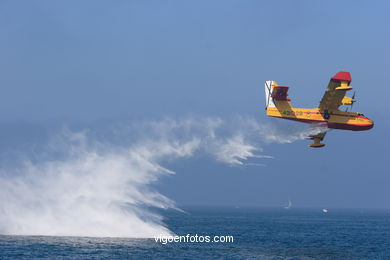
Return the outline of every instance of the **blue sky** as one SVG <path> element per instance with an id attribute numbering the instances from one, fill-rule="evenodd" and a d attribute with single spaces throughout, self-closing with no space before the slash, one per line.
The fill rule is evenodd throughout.
<path id="1" fill-rule="evenodd" d="M 266 161 L 267 167 L 229 167 L 205 158 L 196 158 L 169 164 L 179 174 L 162 179 L 157 188 L 180 205 L 193 204 L 210 204 L 276 206 L 290 198 L 296 206 L 343 207 L 374 207 L 389 208 L 388 134 L 389 92 L 388 84 L 389 62 L 389 1 L 125 1 L 1 1 L 0 6 L 0 97 L 1 153 L 4 159 L 12 148 L 44 142 L 46 133 L 53 125 L 65 123 L 98 127 L 111 122 L 156 119 L 167 117 L 182 118 L 190 115 L 228 117 L 235 115 L 245 115 L 257 118 L 262 122 L 275 121 L 264 116 L 263 81 L 276 79 L 280 84 L 290 86 L 289 94 L 294 106 L 315 107 L 321 98 L 330 77 L 340 70 L 350 71 L 358 100 L 353 110 L 362 112 L 375 121 L 375 128 L 366 132 L 331 131 L 325 138 L 326 148 L 317 150 L 307 149 L 305 140 L 289 144 L 264 146 L 264 153 L 276 157 Z M 290 127 L 292 122 L 279 122 L 282 127 Z"/>

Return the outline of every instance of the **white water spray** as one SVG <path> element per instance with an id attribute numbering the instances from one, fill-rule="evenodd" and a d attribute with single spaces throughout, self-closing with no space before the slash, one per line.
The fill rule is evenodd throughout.
<path id="1" fill-rule="evenodd" d="M 146 122 L 118 127 L 110 133 L 121 142 L 109 141 L 99 138 L 87 131 L 75 133 L 65 130 L 49 142 L 47 153 L 62 154 L 56 158 L 35 161 L 25 160 L 18 167 L 11 169 L 2 169 L 0 173 L 0 234 L 25 235 L 86 236 L 113 237 L 152 237 L 156 235 L 170 235 L 170 231 L 163 223 L 162 217 L 149 208 L 175 208 L 174 202 L 150 187 L 151 183 L 156 182 L 161 176 L 174 173 L 161 164 L 166 160 L 192 156 L 196 153 L 207 153 L 220 162 L 232 165 L 243 165 L 248 158 L 270 158 L 270 156 L 258 154 L 262 151 L 261 144 L 272 142 L 291 142 L 311 134 L 300 129 L 296 132 L 279 134 L 271 125 L 264 125 L 251 118 L 237 117 L 228 121 L 217 118 L 193 118 L 182 120 L 169 119 L 158 121 Z"/>

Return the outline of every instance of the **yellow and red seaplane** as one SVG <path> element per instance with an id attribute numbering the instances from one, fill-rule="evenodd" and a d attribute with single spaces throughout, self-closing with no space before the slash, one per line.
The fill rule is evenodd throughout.
<path id="1" fill-rule="evenodd" d="M 355 101 L 355 94 L 351 97 L 345 96 L 346 92 L 352 90 L 350 84 L 352 80 L 349 72 L 340 71 L 331 78 L 326 91 L 318 107 L 310 109 L 302 108 L 296 108 L 292 106 L 288 97 L 288 86 L 280 86 L 274 81 L 265 81 L 266 111 L 267 116 L 280 118 L 319 125 L 320 126 L 325 126 L 329 129 L 337 129 L 357 131 L 362 131 L 371 129 L 375 125 L 373 121 L 361 113 L 344 111 L 339 110 L 340 105 L 348 105 L 352 106 Z M 315 141 L 308 146 L 316 148 L 322 147 L 326 144 L 321 143 L 327 133 L 325 131 L 318 134 L 307 137 Z"/>

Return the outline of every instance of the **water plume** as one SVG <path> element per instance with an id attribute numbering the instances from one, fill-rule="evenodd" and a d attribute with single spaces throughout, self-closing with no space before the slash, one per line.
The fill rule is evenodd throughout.
<path id="1" fill-rule="evenodd" d="M 193 118 L 179 120 L 169 119 L 133 123 L 114 127 L 107 133 L 100 135 L 92 130 L 72 131 L 66 128 L 51 137 L 43 150 L 45 155 L 33 160 L 26 158 L 15 167 L 0 169 L 0 233 L 14 235 L 90 236 L 107 237 L 134 237 L 143 238 L 158 235 L 168 235 L 172 232 L 164 225 L 162 217 L 151 208 L 176 208 L 173 201 L 152 188 L 150 184 L 159 180 L 162 176 L 175 173 L 163 166 L 164 162 L 192 156 L 197 153 L 204 153 L 227 165 L 245 165 L 245 161 L 250 158 L 273 158 L 263 153 L 262 145 L 273 142 L 288 143 L 302 138 L 309 134 L 301 130 L 288 133 L 278 132 L 275 126 L 262 124 L 253 118 L 245 117 L 235 117 L 229 120 L 218 118 Z M 247 164 L 264 166 L 263 162 L 252 162 Z"/>

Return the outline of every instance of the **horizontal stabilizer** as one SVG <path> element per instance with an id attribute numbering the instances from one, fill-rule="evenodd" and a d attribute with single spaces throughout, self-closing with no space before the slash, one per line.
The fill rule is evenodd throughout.
<path id="1" fill-rule="evenodd" d="M 274 100 L 286 101 L 290 101 L 290 99 L 288 97 L 288 87 L 286 86 L 275 86 L 273 89 L 272 93 L 271 95 Z"/>

